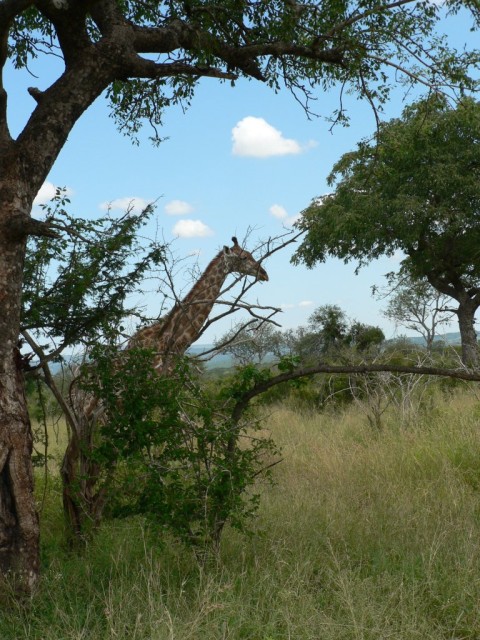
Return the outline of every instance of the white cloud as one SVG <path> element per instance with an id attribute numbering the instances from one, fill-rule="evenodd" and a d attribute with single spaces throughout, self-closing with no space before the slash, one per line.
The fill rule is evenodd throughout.
<path id="1" fill-rule="evenodd" d="M 173 216 L 178 215 L 185 215 L 191 213 L 193 210 L 193 206 L 188 203 L 188 202 L 180 200 L 173 200 L 166 204 L 164 208 L 166 213 Z"/>
<path id="2" fill-rule="evenodd" d="M 50 182 L 46 181 L 42 186 L 38 192 L 34 200 L 33 205 L 40 205 L 45 204 L 54 198 L 56 194 L 57 187 Z M 67 187 L 65 190 L 65 195 L 70 196 L 73 194 L 73 190 Z"/>
<path id="3" fill-rule="evenodd" d="M 143 211 L 148 205 L 152 204 L 152 201 L 148 201 L 142 198 L 141 197 L 128 197 L 118 198 L 108 202 L 104 202 L 100 204 L 100 209 L 105 211 L 122 210 L 122 211 L 131 210 L 136 213 Z"/>
<path id="4" fill-rule="evenodd" d="M 314 304 L 312 301 L 305 300 L 298 303 L 292 304 L 294 303 L 281 303 L 280 308 L 284 310 L 293 309 L 298 307 L 303 308 L 310 306 Z"/>
<path id="5" fill-rule="evenodd" d="M 299 213 L 289 217 L 286 222 L 287 225 L 289 226 L 293 226 L 301 217 L 301 213 Z"/>
<path id="6" fill-rule="evenodd" d="M 232 130 L 232 134 L 233 146 L 232 151 L 234 155 L 264 158 L 274 156 L 294 154 L 299 154 L 302 150 L 300 145 L 296 140 L 283 137 L 282 132 L 276 129 L 268 123 L 262 118 L 247 116 L 238 122 Z"/>
<path id="7" fill-rule="evenodd" d="M 275 204 L 271 206 L 269 210 L 272 216 L 276 217 L 277 219 L 284 220 L 288 217 L 288 214 L 286 210 L 283 206 L 276 204 Z"/>
<path id="8" fill-rule="evenodd" d="M 175 236 L 185 238 L 205 237 L 213 235 L 213 231 L 209 227 L 199 220 L 191 220 L 187 219 L 185 220 L 181 220 L 175 224 L 172 231 Z"/>
<path id="9" fill-rule="evenodd" d="M 300 217 L 300 213 L 293 216 L 289 216 L 287 211 L 282 205 L 274 204 L 269 209 L 270 214 L 274 217 L 281 221 L 286 226 L 292 226 Z"/>

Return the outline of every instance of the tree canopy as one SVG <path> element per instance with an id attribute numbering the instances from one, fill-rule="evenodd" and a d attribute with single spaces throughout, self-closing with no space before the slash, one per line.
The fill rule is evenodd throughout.
<path id="1" fill-rule="evenodd" d="M 0 33 L 3 44 L 2 64 L 8 57 L 16 68 L 27 67 L 39 56 L 53 54 L 64 60 L 65 69 L 58 81 L 45 90 L 33 87 L 28 90 L 38 103 L 35 114 L 47 116 L 46 106 L 55 107 L 48 117 L 56 119 L 60 114 L 72 123 L 104 89 L 121 130 L 135 137 L 143 121 L 149 121 L 153 128 L 153 138 L 160 141 L 163 109 L 177 103 L 188 105 L 200 77 L 212 77 L 233 82 L 241 76 L 264 81 L 277 90 L 283 82 L 307 105 L 317 86 L 323 91 L 337 83 L 378 105 L 386 101 L 391 83 L 387 69 L 400 73 L 404 81 L 432 86 L 473 86 L 464 72 L 479 60 L 477 52 L 453 52 L 435 27 L 439 19 L 466 6 L 472 9 L 473 26 L 480 20 L 477 2 L 450 0 L 441 8 L 438 3 L 408 0 L 347 2 L 289 1 L 206 2 L 197 0 L 161 2 L 151 0 L 117 2 L 113 0 L 8 0 L 0 4 Z M 6 97 L 4 93 L 0 108 L 1 131 L 6 134 Z M 65 98 L 71 99 L 74 87 L 79 92 L 74 104 L 61 106 Z M 346 117 L 340 108 L 337 116 L 342 120 Z"/>
<path id="2" fill-rule="evenodd" d="M 302 262 L 310 267 L 332 255 L 347 261 L 358 260 L 360 266 L 382 255 L 392 255 L 399 250 L 405 254 L 404 267 L 415 279 L 425 278 L 438 291 L 456 300 L 465 362 L 477 363 L 473 320 L 475 311 L 480 304 L 480 264 L 478 260 L 480 201 L 480 104 L 471 98 L 464 98 L 455 108 L 442 96 L 436 95 L 405 108 L 402 117 L 381 125 L 373 139 L 360 142 L 356 150 L 346 154 L 336 163 L 329 177 L 329 185 L 335 185 L 335 192 L 313 202 L 303 213 L 299 226 L 307 232 L 294 257 L 294 263 Z"/>
<path id="3" fill-rule="evenodd" d="M 429 284 L 427 280 L 414 280 L 407 274 L 401 272 L 397 274 L 388 274 L 388 285 L 387 290 L 377 294 L 378 299 L 384 298 L 388 295 L 388 304 L 383 315 L 392 321 L 398 326 L 402 326 L 419 334 L 424 339 L 427 350 L 431 350 L 438 335 L 440 327 L 449 323 L 452 317 L 452 313 L 448 305 L 449 297 L 441 293 Z"/>

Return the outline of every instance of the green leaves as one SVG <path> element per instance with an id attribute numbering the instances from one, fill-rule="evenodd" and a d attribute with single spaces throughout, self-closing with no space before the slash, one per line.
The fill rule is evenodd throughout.
<path id="1" fill-rule="evenodd" d="M 464 99 L 455 110 L 443 98 L 435 97 L 406 108 L 402 119 L 393 120 L 381 126 L 373 143 L 363 142 L 358 145 L 357 150 L 344 155 L 334 167 L 329 181 L 336 186 L 335 192 L 312 204 L 305 211 L 299 226 L 307 231 L 306 238 L 294 256 L 294 262 L 303 262 L 310 267 L 330 255 L 348 260 L 355 259 L 363 263 L 384 254 L 389 255 L 400 248 L 415 265 L 419 275 L 425 276 L 434 269 L 454 268 L 460 275 L 478 278 L 479 272 L 474 266 L 480 234 L 479 220 L 480 210 L 480 105 L 471 99 Z"/>
<path id="2" fill-rule="evenodd" d="M 438 26 L 439 20 L 462 9 L 471 11 L 474 19 L 472 26 L 479 26 L 477 3 L 456 1 L 445 3 L 410 0 L 395 2 L 329 0 L 285 1 L 196 0 L 160 2 L 156 0 L 106 0 L 101 3 L 63 3 L 61 8 L 40 2 L 25 8 L 25 3 L 9 3 L 8 9 L 0 6 L 0 19 L 8 45 L 8 55 L 16 68 L 27 67 L 32 59 L 40 55 L 53 54 L 64 59 L 69 70 L 81 68 L 91 56 L 100 81 L 91 90 L 98 96 L 110 84 L 107 94 L 120 129 L 136 141 L 141 126 L 148 121 L 153 127 L 153 140 L 159 142 L 163 110 L 172 105 L 188 106 L 199 78 L 206 76 L 234 81 L 240 76 L 262 80 L 276 90 L 285 85 L 310 113 L 309 101 L 318 99 L 320 93 L 338 86 L 367 100 L 377 111 L 387 101 L 391 88 L 400 82 L 408 86 L 419 84 L 435 90 L 441 87 L 460 92 L 473 89 L 476 84 L 469 71 L 479 65 L 479 51 L 458 52 L 449 47 Z M 335 122 L 347 122 L 348 114 L 341 104 L 334 114 Z M 77 80 L 76 91 L 86 89 Z"/>
<path id="3" fill-rule="evenodd" d="M 167 529 L 188 544 L 203 548 L 218 543 L 222 529 L 227 521 L 238 528 L 243 529 L 249 516 L 253 515 L 258 503 L 257 496 L 245 490 L 252 487 L 255 477 L 260 473 L 265 456 L 276 452 L 269 438 L 255 437 L 254 425 L 234 425 L 225 412 L 224 399 L 228 393 L 227 389 L 216 395 L 206 393 L 192 374 L 185 359 L 178 359 L 176 369 L 169 378 L 157 376 L 151 365 L 155 354 L 149 349 L 133 349 L 120 352 L 113 346 L 96 346 L 92 355 L 95 364 L 85 366 L 83 387 L 100 400 L 103 414 L 94 442 L 87 455 L 107 473 L 107 481 L 98 476 L 108 495 L 108 512 L 115 517 L 141 514 L 157 527 Z M 245 378 L 250 385 L 255 375 L 250 371 Z"/>
<path id="4" fill-rule="evenodd" d="M 134 310 L 128 307 L 128 296 L 139 287 L 148 272 L 163 261 L 164 246 L 152 241 L 142 241 L 137 233 L 148 221 L 153 211 L 151 205 L 138 214 L 130 210 L 118 217 L 108 215 L 95 220 L 76 218 L 67 212 L 68 200 L 60 190 L 53 203 L 45 208 L 47 220 L 61 233 L 59 238 L 33 238 L 29 240 L 24 276 L 22 329 L 32 332 L 52 349 L 60 343 L 63 348 L 81 343 L 87 345 L 100 339 L 107 334 Z"/>
<path id="5" fill-rule="evenodd" d="M 52 48 L 52 44 L 56 36 L 53 24 L 33 6 L 30 6 L 16 16 L 11 27 L 7 44 L 7 52 L 12 61 L 15 68 L 19 68 L 28 67 L 30 60 L 37 58 L 40 54 L 48 52 Z"/>

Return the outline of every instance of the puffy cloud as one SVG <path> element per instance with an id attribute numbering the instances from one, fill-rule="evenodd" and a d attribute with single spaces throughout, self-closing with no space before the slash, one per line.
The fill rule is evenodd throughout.
<path id="1" fill-rule="evenodd" d="M 276 204 L 275 204 L 270 207 L 269 211 L 270 211 L 271 215 L 281 220 L 286 220 L 284 219 L 288 218 L 288 214 L 286 210 L 283 206 Z"/>
<path id="2" fill-rule="evenodd" d="M 152 201 L 148 201 L 142 198 L 141 197 L 128 197 L 118 198 L 108 202 L 104 202 L 100 204 L 100 208 L 105 211 L 120 210 L 125 211 L 130 210 L 136 213 L 143 211 L 148 205 L 152 204 Z"/>
<path id="3" fill-rule="evenodd" d="M 193 207 L 188 202 L 180 200 L 173 200 L 166 204 L 164 208 L 166 213 L 173 216 L 180 215 L 185 215 L 190 213 L 193 211 Z"/>
<path id="4" fill-rule="evenodd" d="M 313 301 L 307 300 L 303 300 L 305 301 L 301 301 L 298 305 L 300 307 L 308 307 L 312 305 L 313 305 Z"/>
<path id="5" fill-rule="evenodd" d="M 275 156 L 301 153 L 302 149 L 300 145 L 296 140 L 285 138 L 281 132 L 273 127 L 262 118 L 247 116 L 238 122 L 232 130 L 233 147 L 232 151 L 234 155 L 264 158 Z"/>
<path id="6" fill-rule="evenodd" d="M 269 209 L 270 214 L 282 222 L 285 226 L 292 226 L 300 217 L 300 213 L 293 216 L 289 216 L 287 210 L 282 206 L 277 204 L 273 204 Z"/>
<path id="7" fill-rule="evenodd" d="M 40 205 L 45 204 L 54 198 L 56 194 L 57 187 L 50 182 L 46 181 L 42 186 L 38 192 L 34 200 L 33 205 Z M 65 190 L 65 195 L 69 196 L 73 194 L 73 190 L 67 187 Z"/>
<path id="8" fill-rule="evenodd" d="M 181 220 L 175 224 L 172 231 L 175 236 L 185 238 L 205 237 L 213 235 L 213 231 L 209 227 L 199 220 L 194 220 L 184 219 L 186 220 Z"/>

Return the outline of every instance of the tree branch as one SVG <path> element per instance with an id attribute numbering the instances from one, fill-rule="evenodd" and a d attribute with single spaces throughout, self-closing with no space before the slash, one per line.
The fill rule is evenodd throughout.
<path id="1" fill-rule="evenodd" d="M 130 57 L 130 63 L 128 67 L 129 75 L 136 77 L 149 78 L 153 79 L 158 78 L 182 75 L 200 77 L 210 77 L 220 79 L 236 80 L 238 76 L 234 73 L 223 71 L 218 68 L 205 65 L 194 65 L 178 61 L 174 61 L 166 63 L 157 63 L 153 61 L 145 59 L 137 55 Z"/>
<path id="2" fill-rule="evenodd" d="M 278 58 L 290 55 L 303 57 L 327 63 L 343 66 L 344 51 L 339 48 L 321 48 L 318 38 L 313 40 L 310 45 L 301 45 L 280 40 L 276 41 L 234 46 L 229 45 L 208 33 L 181 21 L 170 21 L 168 28 L 149 28 L 132 26 L 134 37 L 133 46 L 138 53 L 166 53 L 182 48 L 191 51 L 206 51 L 227 63 L 229 67 L 238 69 L 247 75 L 264 82 L 265 77 L 258 64 L 257 59 L 261 57 L 270 56 Z"/>
<path id="3" fill-rule="evenodd" d="M 8 30 L 9 23 L 13 20 L 14 17 L 22 12 L 27 8 L 35 4 L 35 0 L 3 0 L 0 4 L 0 24 L 3 28 Z"/>
<path id="4" fill-rule="evenodd" d="M 372 8 L 361 13 L 359 12 L 353 14 L 345 20 L 335 25 L 325 34 L 325 38 L 331 38 L 340 31 L 370 16 L 375 14 L 387 12 L 392 9 L 408 4 L 416 3 L 416 0 L 399 0 L 386 5 L 380 3 Z"/>
<path id="5" fill-rule="evenodd" d="M 52 392 L 56 399 L 63 413 L 68 424 L 73 431 L 76 432 L 77 422 L 73 413 L 69 405 L 65 400 L 62 394 L 58 388 L 52 375 L 48 362 L 49 359 L 41 347 L 26 330 L 20 332 L 40 361 L 40 366 L 43 372 L 45 382 Z"/>
<path id="6" fill-rule="evenodd" d="M 360 365 L 330 365 L 321 364 L 311 367 L 307 367 L 279 374 L 269 379 L 256 384 L 238 400 L 232 412 L 232 418 L 237 424 L 250 400 L 277 385 L 289 381 L 324 373 L 335 374 L 362 374 L 388 372 L 393 373 L 423 375 L 445 377 L 468 381 L 480 382 L 480 371 L 469 371 L 465 369 L 446 369 L 435 367 L 411 366 L 400 366 L 382 364 Z"/>
<path id="7" fill-rule="evenodd" d="M 26 215 L 17 215 L 4 222 L 5 232 L 6 235 L 12 238 L 23 238 L 29 235 L 53 238 L 60 238 L 59 234 L 54 230 L 54 226 L 49 224 L 50 223 L 34 219 Z"/>

